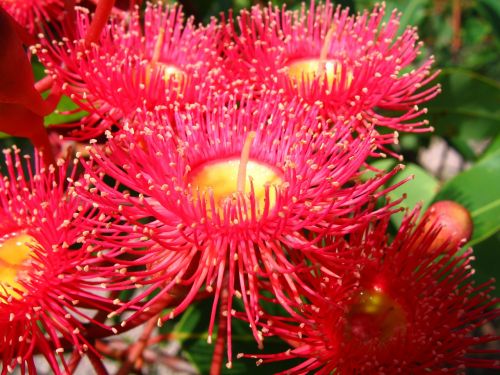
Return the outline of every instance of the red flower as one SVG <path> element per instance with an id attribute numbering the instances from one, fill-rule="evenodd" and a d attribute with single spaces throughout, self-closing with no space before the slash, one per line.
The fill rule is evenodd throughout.
<path id="1" fill-rule="evenodd" d="M 36 34 L 36 32 L 40 31 L 42 24 L 52 20 L 60 19 L 63 14 L 64 8 L 64 0 L 0 0 L 0 8 L 4 8 L 19 24 L 24 26 L 31 34 Z"/>
<path id="2" fill-rule="evenodd" d="M 293 373 L 348 374 L 403 373 L 440 373 L 446 371 L 453 373 L 467 367 L 500 368 L 496 361 L 476 357 L 483 352 L 473 346 L 500 339 L 493 336 L 473 337 L 474 330 L 488 320 L 500 316 L 500 310 L 493 307 L 499 302 L 488 297 L 486 293 L 492 289 L 491 283 L 475 286 L 470 278 L 473 273 L 470 263 L 473 257 L 470 250 L 460 255 L 458 246 L 451 252 L 443 246 L 444 253 L 429 252 L 427 247 L 432 245 L 439 231 L 437 226 L 430 230 L 426 222 L 416 224 L 418 209 L 404 221 L 392 242 L 387 241 L 387 219 L 350 234 L 348 239 L 333 237 L 326 244 L 338 251 L 323 260 L 321 270 L 305 272 L 300 276 L 308 287 L 303 294 L 308 302 L 295 304 L 291 317 L 263 315 L 262 331 L 267 335 L 278 335 L 293 347 L 284 353 L 257 355 L 239 355 L 245 357 L 260 358 L 258 362 L 287 360 L 301 357 L 302 362 L 285 373 Z"/>
<path id="3" fill-rule="evenodd" d="M 276 282 L 280 273 L 291 285 L 302 282 L 294 276 L 295 266 L 289 254 L 314 252 L 313 245 L 305 238 L 306 232 L 318 234 L 317 242 L 327 229 L 336 233 L 346 233 L 372 218 L 386 215 L 392 205 L 376 210 L 362 209 L 385 192 L 377 191 L 395 172 L 364 182 L 359 182 L 359 169 L 372 149 L 372 139 L 362 137 L 352 140 L 348 125 L 339 123 L 332 132 L 326 130 L 326 121 L 318 120 L 316 110 L 296 105 L 283 106 L 278 98 L 238 102 L 225 96 L 211 100 L 207 106 L 195 105 L 186 112 L 177 114 L 175 124 L 170 124 L 161 114 L 151 114 L 138 121 L 140 125 L 128 124 L 123 131 L 110 138 L 105 149 L 91 149 L 92 165 L 87 165 L 86 177 L 93 187 L 81 192 L 104 212 L 116 216 L 116 223 L 101 229 L 106 235 L 94 239 L 103 249 L 103 256 L 110 262 L 132 267 L 125 274 L 148 289 L 137 298 L 143 298 L 158 290 L 158 294 L 148 305 L 181 285 L 187 289 L 187 296 L 171 313 L 169 317 L 178 315 L 190 304 L 202 287 L 215 294 L 209 332 L 210 337 L 219 300 L 231 311 L 233 296 L 241 297 L 255 334 L 255 325 L 260 309 L 258 305 L 258 278 L 268 278 L 274 292 L 280 295 L 282 286 Z M 116 241 L 116 251 L 110 251 L 109 230 L 125 235 L 110 236 Z M 129 262 L 123 262 L 122 252 L 128 253 Z M 117 181 L 110 185 L 106 175 Z"/>
<path id="4" fill-rule="evenodd" d="M 61 42 L 44 39 L 37 49 L 38 56 L 54 77 L 63 86 L 63 93 L 70 97 L 90 114 L 82 120 L 81 128 L 74 131 L 71 135 L 78 138 L 88 139 L 97 136 L 114 124 L 118 124 L 123 116 L 133 114 L 137 108 L 145 106 L 152 108 L 157 105 L 164 105 L 173 110 L 183 103 L 202 99 L 201 88 L 213 80 L 219 59 L 217 48 L 218 30 L 214 19 L 208 26 L 196 28 L 192 17 L 186 21 L 180 7 L 176 5 L 163 6 L 148 4 L 142 18 L 138 9 L 122 20 L 112 19 L 102 31 L 98 41 L 89 45 L 85 39 L 89 29 L 89 15 L 82 11 L 77 14 L 77 23 L 76 40 L 65 39 Z"/>
<path id="5" fill-rule="evenodd" d="M 63 353 L 66 348 L 82 353 L 92 347 L 83 335 L 86 325 L 94 320 L 81 307 L 109 310 L 110 301 L 101 296 L 105 290 L 101 284 L 104 280 L 104 273 L 95 271 L 86 246 L 82 242 L 80 224 L 82 216 L 90 213 L 89 205 L 79 199 L 74 193 L 72 185 L 65 187 L 66 171 L 72 179 L 77 168 L 67 168 L 67 163 L 55 168 L 51 165 L 47 170 L 36 156 L 33 167 L 29 158 L 23 163 L 16 148 L 13 156 L 11 150 L 5 150 L 7 173 L 0 181 L 0 361 L 3 375 L 18 365 L 22 372 L 36 373 L 33 355 L 39 354 L 43 355 L 55 374 L 70 373 Z"/>
<path id="6" fill-rule="evenodd" d="M 226 48 L 228 64 L 240 80 L 235 80 L 236 87 L 252 85 L 258 91 L 272 90 L 286 93 L 287 97 L 301 96 L 311 104 L 319 103 L 325 116 L 335 119 L 343 117 L 354 116 L 379 126 L 387 127 L 399 131 L 421 132 L 430 130 L 426 125 L 428 121 L 414 120 L 427 110 L 417 106 L 433 97 L 440 91 L 439 86 L 421 89 L 432 81 L 437 73 L 430 74 L 433 57 L 427 59 L 419 68 L 409 69 L 420 52 L 421 44 L 414 28 L 408 28 L 397 37 L 400 15 L 394 11 L 387 22 L 382 23 L 385 13 L 385 5 L 378 6 L 370 13 L 366 11 L 356 16 L 349 16 L 348 9 L 334 8 L 330 1 L 316 6 L 312 0 L 310 8 L 297 11 L 268 7 L 253 7 L 251 11 L 244 10 L 237 19 L 238 33 L 232 23 L 227 28 L 235 43 Z M 377 142 L 380 146 L 396 142 L 397 133 L 384 136 L 380 134 Z"/>

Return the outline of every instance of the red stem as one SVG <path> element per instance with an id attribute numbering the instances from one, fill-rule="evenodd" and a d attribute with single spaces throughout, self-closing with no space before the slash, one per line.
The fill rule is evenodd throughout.
<path id="1" fill-rule="evenodd" d="M 74 373 L 82 358 L 79 352 L 75 350 L 76 351 L 73 351 L 71 358 L 68 365 L 70 375 Z"/>
<path id="2" fill-rule="evenodd" d="M 460 0 L 453 0 L 452 7 L 452 25 L 453 33 L 451 47 L 453 54 L 457 54 L 460 49 L 461 43 L 461 7 Z"/>
<path id="3" fill-rule="evenodd" d="M 178 357 L 169 355 L 169 354 L 147 348 L 142 354 L 143 360 L 149 364 L 162 365 L 173 370 L 173 372 L 177 373 L 176 371 L 188 374 L 197 374 L 198 372 L 186 361 Z M 112 359 L 119 361 L 123 361 L 126 356 L 127 357 L 129 344 L 122 340 L 114 340 L 109 342 L 97 340 L 94 347 L 102 354 Z M 151 346 L 151 340 L 148 340 L 148 346 Z"/>
<path id="4" fill-rule="evenodd" d="M 222 368 L 222 363 L 224 359 L 224 350 L 226 345 L 227 331 L 228 325 L 227 318 L 227 314 L 229 314 L 227 301 L 228 290 L 224 289 L 221 294 L 220 306 L 219 315 L 219 322 L 217 334 L 217 339 L 215 345 L 212 361 L 210 369 L 210 375 L 220 375 Z"/>
<path id="5" fill-rule="evenodd" d="M 98 355 L 93 351 L 89 350 L 87 354 L 88 357 L 95 371 L 95 375 L 108 375 L 108 372 Z"/>
<path id="6" fill-rule="evenodd" d="M 142 357 L 144 351 L 148 345 L 148 342 L 151 335 L 156 327 L 159 316 L 155 316 L 147 322 L 141 335 L 138 342 L 130 346 L 128 351 L 128 355 L 121 367 L 117 373 L 117 375 L 125 375 L 129 374 L 134 364 L 137 364 L 139 368 Z"/>
<path id="7" fill-rule="evenodd" d="M 105 26 L 107 22 L 113 8 L 115 0 L 100 0 L 97 4 L 96 10 L 93 18 L 85 37 L 85 44 L 89 45 L 98 41 L 102 30 Z"/>
<path id="8" fill-rule="evenodd" d="M 52 77 L 50 76 L 45 76 L 45 77 L 35 83 L 35 89 L 40 93 L 42 93 L 48 90 L 52 87 L 53 81 Z"/>

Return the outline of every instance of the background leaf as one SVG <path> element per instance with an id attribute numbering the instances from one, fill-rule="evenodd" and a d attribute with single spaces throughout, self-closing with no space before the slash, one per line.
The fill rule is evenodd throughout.
<path id="1" fill-rule="evenodd" d="M 444 92 L 428 104 L 429 116 L 436 129 L 437 134 L 468 139 L 479 139 L 497 134 L 500 123 L 500 83 L 489 78 L 468 70 L 455 68 L 443 70 L 438 78 Z"/>
<path id="2" fill-rule="evenodd" d="M 70 98 L 66 96 L 62 96 L 60 101 L 57 106 L 56 110 L 52 113 L 44 118 L 44 122 L 46 126 L 50 125 L 63 124 L 72 122 L 76 121 L 80 119 L 88 113 L 86 111 L 78 110 L 79 106 L 73 102 Z"/>
<path id="3" fill-rule="evenodd" d="M 184 356 L 199 370 L 200 374 L 208 374 L 210 369 L 214 347 L 217 336 L 215 332 L 212 345 L 207 343 L 207 330 L 212 304 L 211 298 L 192 305 L 183 313 L 178 322 L 173 329 L 172 336 L 176 338 L 181 342 Z M 246 359 L 236 359 L 237 353 L 247 353 L 247 354 L 263 352 L 259 350 L 246 322 L 233 318 L 232 332 L 233 342 L 233 350 L 234 356 L 232 369 L 230 370 L 223 366 L 222 374 L 230 375 L 235 374 L 239 375 L 252 373 L 267 374 L 271 375 L 288 368 L 292 367 L 293 361 L 289 361 L 285 363 L 270 363 L 257 368 L 254 360 Z M 275 338 L 265 338 L 264 343 L 264 348 L 266 353 L 275 353 L 287 350 L 289 347 L 279 339 Z"/>
<path id="4" fill-rule="evenodd" d="M 408 181 L 390 193 L 391 200 L 396 200 L 406 193 L 406 198 L 400 205 L 400 207 L 411 209 L 418 203 L 422 203 L 424 209 L 430 204 L 438 189 L 439 185 L 438 180 L 428 172 L 419 166 L 413 163 L 409 163 L 405 168 L 405 169 L 398 173 L 389 183 L 391 185 L 398 183 L 409 177 L 413 176 L 413 179 Z M 405 213 L 401 212 L 392 216 L 391 220 L 398 228 Z"/>
<path id="5" fill-rule="evenodd" d="M 484 241 L 474 246 L 474 253 L 476 260 L 473 265 L 476 271 L 474 274 L 474 279 L 479 283 L 483 283 L 489 281 L 491 278 L 500 279 L 500 267 L 498 266 L 500 263 L 500 233 L 495 234 Z M 499 298 L 500 298 L 500 289 L 496 288 L 491 294 Z"/>

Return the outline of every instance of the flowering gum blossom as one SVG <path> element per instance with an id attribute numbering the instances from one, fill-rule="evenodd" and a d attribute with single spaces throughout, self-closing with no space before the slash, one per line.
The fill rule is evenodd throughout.
<path id="1" fill-rule="evenodd" d="M 21 296 L 16 290 L 22 290 L 24 289 L 21 284 L 17 281 L 19 277 L 26 265 L 27 260 L 30 258 L 31 250 L 29 243 L 33 244 L 35 241 L 30 235 L 14 233 L 14 234 L 7 235 L 0 239 L 0 296 L 7 297 L 11 296 L 19 300 Z"/>
<path id="2" fill-rule="evenodd" d="M 190 182 L 192 186 L 195 197 L 198 189 L 202 195 L 205 194 L 208 201 L 209 191 L 212 191 L 217 210 L 223 208 L 226 201 L 234 198 L 237 191 L 238 173 L 240 162 L 240 158 L 233 158 L 206 163 L 193 170 L 190 176 Z M 269 165 L 249 159 L 246 169 L 247 178 L 246 178 L 244 191 L 250 192 L 250 179 L 252 179 L 257 212 L 261 211 L 265 205 L 266 185 L 277 186 L 282 184 L 281 173 L 275 168 Z M 269 187 L 269 210 L 275 205 L 276 199 L 275 189 Z"/>

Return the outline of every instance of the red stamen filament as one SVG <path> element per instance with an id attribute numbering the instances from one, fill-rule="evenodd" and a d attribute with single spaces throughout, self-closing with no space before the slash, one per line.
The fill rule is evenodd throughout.
<path id="1" fill-rule="evenodd" d="M 324 74 L 326 62 L 327 60 L 328 54 L 333 36 L 336 30 L 336 26 L 332 25 L 328 31 L 325 37 L 325 39 L 322 48 L 320 52 L 319 61 L 319 66 L 318 75 L 321 76 Z"/>
<path id="2" fill-rule="evenodd" d="M 238 171 L 237 186 L 237 192 L 244 193 L 245 188 L 247 164 L 248 164 L 250 151 L 253 140 L 256 135 L 256 131 L 252 131 L 248 133 L 248 134 L 245 140 L 241 154 L 239 167 Z"/>
<path id="3" fill-rule="evenodd" d="M 161 51 L 163 44 L 164 40 L 165 30 L 164 28 L 160 28 L 160 29 L 157 40 L 155 46 L 151 61 L 151 67 L 154 68 L 156 63 L 159 61 L 161 55 Z"/>

